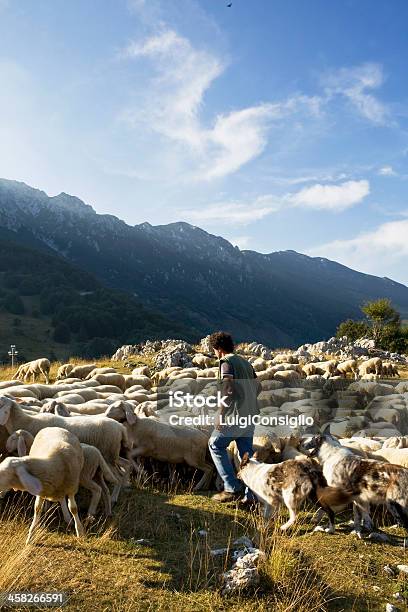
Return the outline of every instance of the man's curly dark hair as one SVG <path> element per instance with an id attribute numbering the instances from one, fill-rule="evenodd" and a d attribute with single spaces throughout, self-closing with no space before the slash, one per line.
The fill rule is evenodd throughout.
<path id="1" fill-rule="evenodd" d="M 221 331 L 217 331 L 210 335 L 209 341 L 212 349 L 220 349 L 226 352 L 226 353 L 230 353 L 234 352 L 234 343 L 232 337 L 229 333 Z"/>

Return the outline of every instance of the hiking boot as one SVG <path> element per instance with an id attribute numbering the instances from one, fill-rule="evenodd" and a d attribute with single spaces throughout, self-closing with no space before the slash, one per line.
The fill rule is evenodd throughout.
<path id="1" fill-rule="evenodd" d="M 242 497 L 242 493 L 240 492 L 232 492 L 222 491 L 222 492 L 215 494 L 210 498 L 213 500 L 222 503 L 233 502 L 238 500 Z"/>

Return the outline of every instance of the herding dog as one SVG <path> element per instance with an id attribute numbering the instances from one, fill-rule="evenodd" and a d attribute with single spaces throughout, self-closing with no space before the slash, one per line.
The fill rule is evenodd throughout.
<path id="1" fill-rule="evenodd" d="M 328 485 L 350 491 L 354 505 L 354 531 L 361 538 L 362 521 L 367 530 L 373 530 L 373 524 L 369 513 L 370 503 L 375 505 L 384 504 L 395 518 L 408 530 L 408 469 L 401 466 L 390 464 L 377 460 L 366 459 L 354 454 L 351 449 L 341 446 L 338 440 L 329 434 L 311 436 L 303 440 L 300 445 L 300 450 L 311 456 L 316 456 L 323 469 L 323 473 Z"/>
<path id="2" fill-rule="evenodd" d="M 283 502 L 289 510 L 290 518 L 281 528 L 284 532 L 295 523 L 297 518 L 297 512 L 303 502 L 308 498 L 315 502 L 328 514 L 330 525 L 328 530 L 334 530 L 334 512 L 338 505 L 342 507 L 351 501 L 349 494 L 328 486 L 319 467 L 306 457 L 302 459 L 290 459 L 277 464 L 269 464 L 261 463 L 252 458 L 250 459 L 246 452 L 240 464 L 240 469 L 237 475 L 252 491 L 264 506 L 264 518 L 269 519 L 278 509 Z"/>

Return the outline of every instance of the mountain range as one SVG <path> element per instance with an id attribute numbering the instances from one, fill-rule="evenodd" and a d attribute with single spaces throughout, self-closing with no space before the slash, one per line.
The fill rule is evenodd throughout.
<path id="1" fill-rule="evenodd" d="M 73 266 L 92 275 L 106 288 L 126 292 L 141 304 L 147 312 L 160 313 L 165 319 L 183 327 L 193 340 L 215 329 L 227 329 L 239 340 L 256 340 L 272 346 L 294 346 L 332 336 L 340 322 L 348 318 L 361 318 L 360 305 L 368 300 L 389 297 L 404 318 L 408 317 L 408 287 L 395 281 L 361 273 L 324 258 L 309 257 L 291 250 L 264 254 L 235 247 L 225 239 L 183 222 L 154 226 L 146 222 L 132 227 L 114 216 L 97 214 L 94 209 L 77 198 L 64 193 L 52 197 L 23 183 L 1 179 L 0 184 L 0 240 L 61 258 Z"/>

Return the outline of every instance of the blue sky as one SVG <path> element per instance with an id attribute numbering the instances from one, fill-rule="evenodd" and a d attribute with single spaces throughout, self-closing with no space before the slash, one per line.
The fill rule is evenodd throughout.
<path id="1" fill-rule="evenodd" d="M 245 248 L 266 252 L 288 249 L 334 259 L 356 269 L 408 283 L 408 122 L 407 39 L 408 5 L 405 0 L 311 0 L 233 0 L 231 8 L 222 0 L 0 0 L 0 176 L 24 181 L 53 195 L 64 191 L 82 198 L 99 212 L 116 214 L 132 225 L 148 220 L 155 225 L 184 219 Z"/>

